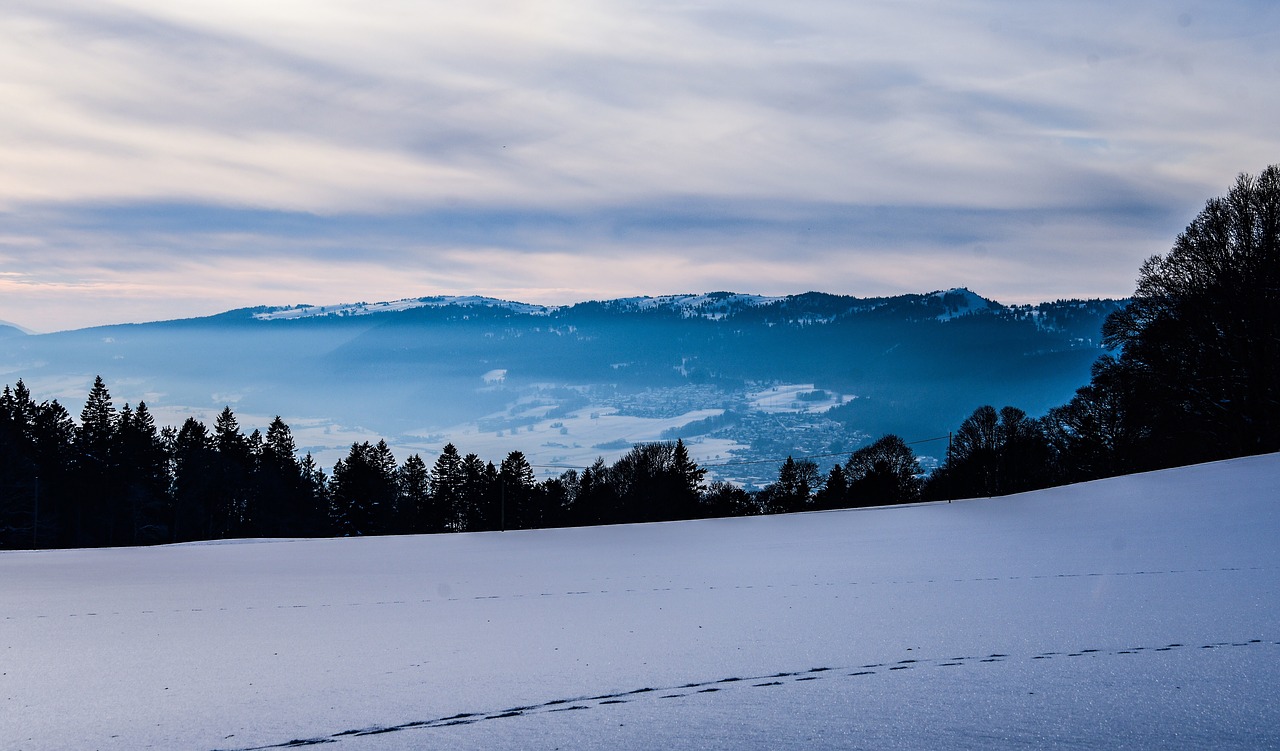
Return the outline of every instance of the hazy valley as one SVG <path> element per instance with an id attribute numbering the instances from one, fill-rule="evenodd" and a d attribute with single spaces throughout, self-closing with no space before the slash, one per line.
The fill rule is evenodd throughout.
<path id="1" fill-rule="evenodd" d="M 191 414 L 207 421 L 230 405 L 247 429 L 264 426 L 278 413 L 293 427 L 300 447 L 329 467 L 353 441 L 385 438 L 398 455 L 435 455 L 446 442 L 495 460 L 511 450 L 523 451 L 544 475 L 618 456 L 639 441 L 684 438 L 693 456 L 719 478 L 760 485 L 776 476 L 776 465 L 746 463 L 792 455 L 846 454 L 869 439 L 891 431 L 912 442 L 943 437 L 977 406 L 1013 404 L 1034 415 L 1064 401 L 1089 378 L 1089 366 L 1100 355 L 1100 324 L 1118 301 L 1065 301 L 1034 306 L 1003 306 L 965 290 L 885 298 L 859 298 L 815 293 L 775 298 L 723 293 L 588 302 L 556 308 L 482 298 L 422 298 L 383 303 L 243 309 L 203 318 L 101 327 L 38 335 L 9 329 L 0 341 L 0 371 L 11 381 L 22 378 L 38 398 L 57 398 L 75 413 L 96 374 L 104 376 L 118 405 L 145 400 L 161 424 L 177 424 Z M 926 467 L 945 454 L 945 439 L 914 444 Z"/>

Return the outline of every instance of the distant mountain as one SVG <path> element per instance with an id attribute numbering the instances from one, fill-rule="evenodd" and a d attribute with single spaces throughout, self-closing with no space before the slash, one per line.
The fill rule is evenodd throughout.
<path id="1" fill-rule="evenodd" d="M 484 307 L 504 309 L 530 315 L 545 315 L 555 309 L 546 307 L 479 296 L 435 296 L 374 303 L 363 302 L 336 304 L 322 306 L 302 305 L 256 309 L 252 316 L 259 320 L 279 320 L 318 317 L 332 317 L 354 316 L 396 312 L 415 308 L 466 307 Z"/>
<path id="2" fill-rule="evenodd" d="M 95 373 L 103 375 L 118 405 L 144 398 L 163 423 L 194 413 L 205 419 L 230 404 L 248 431 L 280 414 L 293 426 L 300 445 L 330 465 L 352 441 L 386 437 L 400 457 L 415 451 L 430 459 L 446 441 L 495 461 L 516 448 L 543 465 L 585 466 L 597 456 L 615 457 L 636 441 L 684 437 L 697 460 L 718 465 L 757 459 L 845 452 L 888 431 L 913 441 L 944 436 L 977 406 L 1014 404 L 1034 415 L 1065 401 L 1089 378 L 1089 367 L 1099 354 L 1100 322 L 1123 302 L 1098 299 L 1006 307 L 963 288 L 924 294 L 869 299 L 819 293 L 775 297 L 723 292 L 585 302 L 556 307 L 478 297 L 427 297 L 381 303 L 239 309 L 211 317 L 0 338 L 0 356 L 10 382 L 23 378 L 38 398 L 58 397 L 76 414 Z M 763 483 L 777 470 L 767 464 L 712 468 L 718 476 Z M 945 449 L 945 441 L 917 444 L 920 454 L 938 458 Z"/>
<path id="3" fill-rule="evenodd" d="M 722 320 L 752 310 L 768 308 L 781 315 L 783 320 L 817 320 L 803 316 L 787 319 L 788 314 L 815 308 L 825 309 L 829 314 L 823 320 L 830 321 L 846 315 L 906 304 L 921 308 L 914 313 L 936 317 L 941 320 L 1000 307 L 998 303 L 985 299 L 966 289 L 960 288 L 943 292 L 888 298 L 862 299 L 814 292 L 793 296 L 766 296 L 727 292 L 632 297 L 581 303 L 585 307 L 599 307 L 616 313 L 628 313 L 660 311 L 678 313 L 682 316 Z M 551 316 L 579 306 L 546 306 L 479 296 L 430 296 L 372 303 L 366 302 L 257 308 L 252 310 L 253 318 L 264 321 L 324 317 L 348 317 L 400 312 L 411 309 L 456 307 L 501 309 L 528 315 Z"/>

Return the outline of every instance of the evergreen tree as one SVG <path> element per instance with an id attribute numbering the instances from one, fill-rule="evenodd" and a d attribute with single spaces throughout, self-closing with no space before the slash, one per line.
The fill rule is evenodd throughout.
<path id="1" fill-rule="evenodd" d="M 218 527 L 214 486 L 216 478 L 216 452 L 213 441 L 205 425 L 190 416 L 175 435 L 173 449 L 174 464 L 173 517 L 170 532 L 174 542 L 215 538 Z"/>
<path id="2" fill-rule="evenodd" d="M 383 441 L 376 447 L 366 441 L 362 443 L 353 443 L 347 458 L 335 464 L 330 485 L 333 524 L 339 533 L 345 535 L 369 535 L 386 533 L 389 520 L 393 518 L 397 491 L 394 460 Z"/>
<path id="3" fill-rule="evenodd" d="M 681 439 L 677 439 L 672 454 L 670 478 L 673 507 L 676 518 L 692 518 L 699 515 L 699 508 L 704 485 L 706 470 L 691 460 L 686 447 Z"/>
<path id="4" fill-rule="evenodd" d="M 498 472 L 499 489 L 501 496 L 500 523 L 504 529 L 529 529 L 541 526 L 541 511 L 535 491 L 536 487 L 535 475 L 531 466 L 521 451 L 512 451 L 502 462 Z"/>
<path id="5" fill-rule="evenodd" d="M 425 531 L 454 531 L 466 528 L 465 492 L 466 478 L 462 458 L 453 444 L 449 443 L 444 448 L 431 469 L 429 482 L 431 503 L 423 520 L 426 526 Z"/>
<path id="6" fill-rule="evenodd" d="M 549 478 L 538 485 L 537 490 L 542 506 L 541 527 L 562 527 L 571 525 L 571 516 L 574 499 L 578 491 L 578 473 L 571 469 L 562 473 L 559 477 Z"/>
<path id="7" fill-rule="evenodd" d="M 117 434 L 118 415 L 114 407 L 108 390 L 101 376 L 96 376 L 80 416 L 81 423 L 78 434 L 78 447 L 82 454 L 89 454 L 91 463 L 107 466 Z"/>
<path id="8" fill-rule="evenodd" d="M 497 470 L 493 464 L 484 462 L 475 454 L 467 454 L 462 461 L 464 480 L 463 500 L 460 515 L 460 531 L 472 531 L 493 530 L 498 528 L 498 507 L 500 500 L 497 496 L 498 488 Z"/>
<path id="9" fill-rule="evenodd" d="M 815 494 L 814 507 L 818 509 L 833 509 L 845 507 L 847 502 L 848 481 L 842 464 L 836 464 L 830 470 L 821 490 Z"/>
<path id="10" fill-rule="evenodd" d="M 212 443 L 215 453 L 214 457 L 212 499 L 213 533 L 216 538 L 224 538 L 248 533 L 247 525 L 251 490 L 250 482 L 253 472 L 253 458 L 252 445 L 241 431 L 235 415 L 228 405 L 215 420 Z"/>
<path id="11" fill-rule="evenodd" d="M 122 500 L 123 496 L 115 463 L 118 417 L 107 388 L 101 376 L 97 376 L 81 412 L 77 438 L 76 491 L 82 499 L 82 513 L 78 516 L 77 546 L 127 545 L 126 531 L 130 524 L 128 511 Z"/>
<path id="12" fill-rule="evenodd" d="M 816 463 L 806 459 L 796 461 L 789 455 L 780 469 L 778 480 L 761 491 L 761 500 L 765 507 L 767 513 L 786 513 L 807 510 L 811 505 L 813 487 L 817 484 L 820 476 Z"/>
<path id="13" fill-rule="evenodd" d="M 331 498 L 329 492 L 329 481 L 324 472 L 319 468 L 312 455 L 308 452 L 300 463 L 301 487 L 301 501 L 303 525 L 290 533 L 311 536 L 320 536 L 333 534 L 334 530 L 331 517 Z"/>
<path id="14" fill-rule="evenodd" d="M 169 525 L 172 518 L 170 489 L 171 481 L 168 453 L 146 403 L 140 401 L 136 410 L 130 410 L 127 404 L 121 410 L 119 424 L 119 460 L 125 496 L 131 519 L 131 533 L 129 544 L 152 544 L 170 541 Z"/>
<path id="15" fill-rule="evenodd" d="M 33 480 L 33 500 L 39 504 L 39 525 L 33 536 L 39 547 L 70 547 L 76 544 L 77 521 L 81 512 L 81 497 L 77 494 L 73 476 L 67 471 L 74 463 L 77 434 L 76 425 L 68 411 L 57 400 L 43 402 L 36 408 L 30 431 L 30 442 L 36 475 Z"/>
<path id="16" fill-rule="evenodd" d="M 432 515 L 431 475 L 425 463 L 419 455 L 415 454 L 408 457 L 397 472 L 398 504 L 403 528 L 412 533 L 419 533 L 436 531 L 428 521 Z"/>
<path id="17" fill-rule="evenodd" d="M 289 426 L 277 414 L 269 425 L 265 436 L 256 450 L 250 452 L 257 455 L 254 464 L 251 522 L 253 534 L 267 537 L 316 535 L 318 526 L 313 501 L 304 481 L 302 466 L 297 457 L 297 448 Z M 256 430 L 249 442 L 251 446 L 259 445 Z"/>
<path id="18" fill-rule="evenodd" d="M 25 392 L 25 387 L 20 380 L 15 390 L 6 385 L 0 395 L 0 549 L 8 548 L 31 547 L 38 543 L 37 477 L 38 473 L 34 460 L 31 436 L 32 409 L 29 394 Z"/>
<path id="19" fill-rule="evenodd" d="M 580 525 L 596 525 L 608 522 L 612 514 L 611 510 L 618 506 L 618 499 L 610 480 L 610 473 L 602 457 L 598 457 L 591 466 L 583 470 L 578 478 L 578 488 L 573 502 L 572 523 Z"/>
<path id="20" fill-rule="evenodd" d="M 399 495 L 397 483 L 398 464 L 385 439 L 380 439 L 374 447 L 373 457 L 377 476 L 377 502 L 374 510 L 376 533 L 381 534 L 400 534 L 410 531 L 400 525 L 400 517 L 398 505 Z"/>

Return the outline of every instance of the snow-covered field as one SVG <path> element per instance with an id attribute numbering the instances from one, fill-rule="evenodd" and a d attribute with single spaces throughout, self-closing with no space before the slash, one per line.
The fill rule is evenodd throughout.
<path id="1" fill-rule="evenodd" d="M 1280 455 L 1269 455 L 1009 497 L 910 507 L 573 530 L 310 541 L 255 541 L 134 549 L 0 553 L 0 746 L 7 749 L 225 749 L 275 746 L 306 738 L 339 749 L 462 748 L 493 749 L 612 748 L 1278 748 L 1280 736 Z"/>
<path id="2" fill-rule="evenodd" d="M 748 395 L 750 407 L 754 410 L 770 414 L 785 413 L 822 413 L 842 404 L 847 400 L 854 397 L 826 392 L 818 398 L 814 398 L 816 386 L 811 384 L 782 384 Z"/>
<path id="3" fill-rule="evenodd" d="M 650 418 L 618 414 L 614 407 L 594 407 L 551 418 L 541 417 L 519 428 L 498 431 L 482 430 L 477 423 L 458 425 L 441 432 L 420 431 L 418 436 L 400 442 L 396 455 L 418 454 L 430 465 L 439 456 L 445 442 L 452 442 L 463 453 L 473 453 L 497 464 L 514 448 L 520 447 L 533 463 L 537 479 L 560 476 L 564 469 L 589 467 L 598 457 L 611 464 L 630 451 L 635 444 L 668 440 L 666 432 L 694 421 L 724 414 L 722 409 L 695 410 L 671 417 Z M 691 459 L 700 464 L 719 464 L 731 459 L 735 450 L 747 449 L 746 445 L 727 439 L 696 436 L 685 441 Z M 536 413 L 544 413 L 550 408 L 544 405 Z"/>

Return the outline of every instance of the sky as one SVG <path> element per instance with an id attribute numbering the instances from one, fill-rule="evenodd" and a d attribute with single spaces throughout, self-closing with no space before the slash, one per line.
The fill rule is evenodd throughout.
<path id="1" fill-rule="evenodd" d="M 862 296 L 922 292 L 963 286 L 1004 303 L 1128 295 L 1143 259 L 1166 250 L 1209 197 L 1224 194 L 1238 175 L 1280 161 L 1280 6 L 1268 0 L 1077 2 L 971 0 L 615 1 L 203 0 L 0 0 L 0 319 L 37 331 L 205 315 L 245 306 L 389 300 L 439 294 L 481 294 L 547 305 L 621 296 L 726 290 L 773 295 L 813 290 Z"/>

